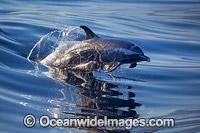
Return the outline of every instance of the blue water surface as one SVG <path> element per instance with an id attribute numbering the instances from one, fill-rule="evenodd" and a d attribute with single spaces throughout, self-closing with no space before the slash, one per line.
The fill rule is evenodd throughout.
<path id="1" fill-rule="evenodd" d="M 4 0 L 0 2 L 0 132 L 78 132 L 109 132 L 110 130 L 91 128 L 84 129 L 80 128 L 64 128 L 40 127 L 38 123 L 32 128 L 25 127 L 23 123 L 23 119 L 26 114 L 33 114 L 38 121 L 40 116 L 45 115 L 56 118 L 72 118 L 97 115 L 101 117 L 106 115 L 112 118 L 173 118 L 177 121 L 174 128 L 134 128 L 125 132 L 200 132 L 200 25 L 200 0 L 169 0 L 165 1 L 157 0 L 121 0 L 111 1 L 103 0 L 99 1 L 81 0 L 73 1 L 67 0 L 51 1 L 43 0 L 37 1 L 31 0 L 27 1 L 23 0 Z M 81 25 L 85 25 L 89 27 L 99 36 L 103 38 L 114 38 L 128 40 L 136 44 L 143 50 L 145 54 L 151 58 L 151 62 L 140 62 L 135 69 L 130 69 L 128 65 L 123 65 L 116 70 L 109 74 L 94 72 L 95 76 L 77 72 L 68 72 L 51 69 L 37 62 L 52 52 L 45 44 L 54 44 L 58 38 L 68 38 L 69 43 L 71 35 L 63 34 L 66 30 L 78 35 L 76 39 L 80 41 L 84 40 L 85 36 L 84 32 L 78 27 Z M 31 50 L 41 39 L 44 46 L 35 48 L 29 59 L 27 58 Z M 126 130 L 114 130 L 112 131 L 121 132 Z M 50 33 L 55 31 L 51 37 Z M 78 29 L 73 32 L 73 28 Z"/>

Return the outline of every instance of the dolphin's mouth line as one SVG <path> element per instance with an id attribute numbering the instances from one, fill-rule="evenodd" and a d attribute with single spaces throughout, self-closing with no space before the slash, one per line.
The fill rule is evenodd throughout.
<path id="1" fill-rule="evenodd" d="M 150 58 L 144 55 L 138 55 L 139 59 L 139 60 L 144 61 L 150 62 Z"/>
<path id="2" fill-rule="evenodd" d="M 150 62 L 150 58 L 148 56 L 142 55 L 126 55 L 130 58 L 122 61 L 120 62 L 125 63 L 134 63 L 142 61 L 145 61 Z"/>

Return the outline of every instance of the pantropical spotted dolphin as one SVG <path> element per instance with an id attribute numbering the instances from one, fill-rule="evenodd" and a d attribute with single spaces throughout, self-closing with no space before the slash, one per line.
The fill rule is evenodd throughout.
<path id="1" fill-rule="evenodd" d="M 76 69 L 80 70 L 91 71 L 90 72 L 95 70 L 98 71 L 103 70 L 106 72 L 110 72 L 114 70 L 120 66 L 122 64 L 131 64 L 128 68 L 132 68 L 136 67 L 137 63 L 137 62 L 144 61 L 150 61 L 150 58 L 144 55 L 143 51 L 137 46 L 130 42 L 121 40 L 111 39 L 104 39 L 99 37 L 91 30 L 88 27 L 84 26 L 80 26 L 85 32 L 87 36 L 85 40 L 78 44 L 73 46 L 69 49 L 63 54 L 59 57 L 56 60 L 53 64 L 56 68 L 57 67 L 65 69 Z"/>

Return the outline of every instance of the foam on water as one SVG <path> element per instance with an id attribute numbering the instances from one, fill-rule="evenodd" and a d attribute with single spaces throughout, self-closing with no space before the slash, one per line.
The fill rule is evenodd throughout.
<path id="1" fill-rule="evenodd" d="M 36 60 L 40 61 L 40 63 L 46 66 L 51 66 L 52 64 L 57 58 L 58 57 L 74 45 L 80 43 L 79 39 L 83 36 L 81 36 L 80 28 L 71 26 L 63 30 L 56 30 L 49 33 L 48 33 L 42 37 L 41 38 L 34 46 L 31 50 L 27 58 L 30 62 L 30 58 L 33 57 L 35 61 Z"/>

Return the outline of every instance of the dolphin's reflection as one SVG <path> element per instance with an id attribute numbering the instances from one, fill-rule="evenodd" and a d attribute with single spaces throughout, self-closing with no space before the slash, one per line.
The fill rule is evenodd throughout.
<path id="1" fill-rule="evenodd" d="M 62 81 L 77 88 L 78 90 L 77 94 L 78 94 L 80 98 L 80 102 L 74 106 L 82 110 L 79 112 L 62 111 L 63 114 L 72 115 L 79 118 L 85 118 L 89 115 L 92 119 L 95 115 L 99 118 L 104 118 L 102 117 L 107 116 L 109 118 L 113 118 L 117 119 L 122 118 L 135 118 L 138 116 L 135 110 L 134 110 L 136 107 L 142 105 L 140 104 L 135 102 L 134 98 L 136 94 L 130 91 L 131 87 L 129 85 L 125 88 L 120 88 L 122 89 L 126 89 L 127 94 L 124 97 L 123 92 L 116 91 L 119 89 L 119 85 L 97 79 L 95 77 L 92 73 L 88 73 L 81 71 L 76 71 L 59 69 L 55 68 L 55 69 L 51 70 L 51 77 Z"/>

